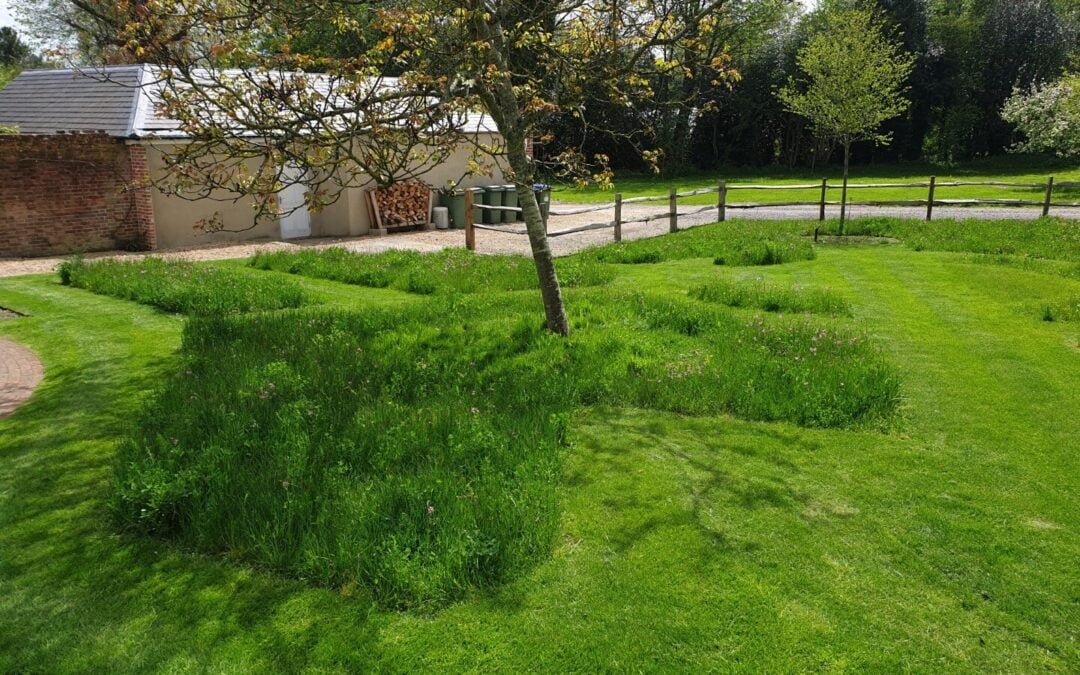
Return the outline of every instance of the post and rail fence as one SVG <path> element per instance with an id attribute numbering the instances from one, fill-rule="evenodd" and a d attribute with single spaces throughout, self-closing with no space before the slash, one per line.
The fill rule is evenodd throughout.
<path id="1" fill-rule="evenodd" d="M 716 210 L 719 223 L 727 220 L 729 210 L 818 206 L 818 221 L 826 221 L 827 207 L 842 205 L 841 201 L 828 200 L 829 192 L 844 189 L 841 184 L 832 184 L 824 177 L 819 184 L 729 184 L 721 179 L 716 187 L 680 192 L 673 188 L 665 195 L 624 198 L 620 192 L 615 194 L 613 203 L 563 210 L 551 210 L 547 218 L 568 217 L 613 209 L 614 220 L 596 222 L 548 232 L 549 238 L 602 229 L 612 229 L 615 242 L 623 241 L 623 225 L 667 219 L 670 233 L 679 232 L 679 218 Z M 896 207 L 926 207 L 926 221 L 933 221 L 934 207 L 1038 207 L 1044 217 L 1050 215 L 1052 208 L 1080 208 L 1080 202 L 1054 201 L 1055 189 L 1080 189 L 1080 182 L 1056 182 L 1052 176 L 1044 183 L 993 181 L 962 181 L 940 182 L 932 176 L 928 181 L 903 183 L 849 183 L 846 190 L 885 189 L 927 189 L 926 199 L 901 200 L 846 201 L 845 206 Z M 986 187 L 1008 189 L 1043 190 L 1042 200 L 985 198 L 963 199 L 941 199 L 936 195 L 939 188 Z M 476 229 L 489 230 L 509 234 L 527 235 L 524 230 L 474 222 L 474 209 L 521 213 L 520 207 L 475 204 L 472 192 L 466 191 L 465 226 L 466 248 L 476 250 Z M 812 190 L 821 189 L 818 201 L 793 201 L 762 203 L 733 203 L 728 200 L 731 191 Z M 627 220 L 623 218 L 625 205 L 664 202 L 669 203 L 666 211 Z M 678 201 L 705 194 L 717 194 L 716 204 L 687 211 L 678 211 Z"/>

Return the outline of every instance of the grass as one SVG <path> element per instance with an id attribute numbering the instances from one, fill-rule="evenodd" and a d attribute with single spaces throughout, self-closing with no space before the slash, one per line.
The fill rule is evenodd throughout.
<path id="1" fill-rule="evenodd" d="M 684 230 L 668 236 L 610 244 L 583 252 L 577 258 L 615 264 L 652 264 L 667 261 L 697 258 L 712 258 L 717 265 L 748 266 L 765 266 L 814 259 L 813 244 L 804 235 L 805 223 L 757 221 L 741 221 L 735 226 L 718 224 Z"/>
<path id="2" fill-rule="evenodd" d="M 1068 299 L 1052 304 L 1048 304 L 1044 306 L 1043 315 L 1043 319 L 1048 322 L 1059 321 L 1080 321 L 1080 293 Z"/>
<path id="3" fill-rule="evenodd" d="M 307 302 L 304 293 L 296 284 L 280 279 L 262 278 L 220 267 L 196 265 L 185 261 L 148 257 L 137 261 L 103 260 L 90 263 L 77 258 L 66 261 L 59 267 L 62 283 L 99 294 L 130 300 L 169 312 L 197 315 L 225 314 L 299 307 Z"/>
<path id="4" fill-rule="evenodd" d="M 257 269 L 276 271 L 374 288 L 389 288 L 419 295 L 428 295 L 452 292 L 469 294 L 473 293 L 524 290 L 538 288 L 536 271 L 529 260 L 520 256 L 477 255 L 462 249 L 449 249 L 433 254 L 423 254 L 412 251 L 390 251 L 372 254 L 350 252 L 342 248 L 332 247 L 327 249 L 296 252 L 259 253 L 251 261 L 251 266 Z M 561 281 L 568 287 L 603 285 L 612 279 L 611 272 L 587 260 L 560 260 L 557 264 Z"/>
<path id="5" fill-rule="evenodd" d="M 0 423 L 0 664 L 0 671 L 287 671 L 291 672 L 556 670 L 917 671 L 1076 671 L 1080 664 L 1075 631 L 1080 615 L 1075 599 L 1080 468 L 1076 454 L 1080 334 L 1075 323 L 1042 321 L 1030 309 L 1080 294 L 1080 281 L 1044 270 L 974 263 L 971 254 L 912 250 L 905 246 L 822 245 L 813 260 L 744 271 L 776 287 L 828 288 L 851 304 L 853 331 L 864 325 L 902 377 L 902 417 L 896 429 L 812 428 L 709 414 L 690 417 L 657 409 L 594 404 L 572 416 L 557 491 L 561 509 L 551 555 L 499 586 L 471 590 L 439 611 L 387 611 L 355 585 L 329 589 L 259 570 L 222 555 L 200 555 L 159 539 L 117 535 L 107 511 L 116 454 L 149 397 L 185 370 L 180 318 L 123 301 L 64 288 L 46 276 L 0 280 L 0 304 L 29 316 L 0 322 L 0 333 L 33 347 L 46 363 L 46 380 L 31 402 Z M 722 278 L 741 280 L 744 270 L 717 269 L 710 259 L 687 259 L 620 267 L 609 286 L 569 292 L 570 308 L 582 308 L 590 295 L 647 289 L 663 301 L 690 303 L 685 290 Z M 437 299 L 290 277 L 345 306 L 409 308 Z M 754 311 L 710 308 L 750 320 Z"/>
<path id="6" fill-rule="evenodd" d="M 775 185 L 817 185 L 811 189 L 769 190 L 730 190 L 728 197 L 730 203 L 775 203 L 795 201 L 817 203 L 820 198 L 820 181 L 825 176 L 834 187 L 841 184 L 842 173 L 839 167 L 830 166 L 816 171 L 804 169 L 790 170 L 778 167 L 750 169 L 738 167 L 674 178 L 632 174 L 617 176 L 612 190 L 604 191 L 595 188 L 557 187 L 553 200 L 572 203 L 596 203 L 613 202 L 615 193 L 619 191 L 626 199 L 645 196 L 666 197 L 672 187 L 681 192 L 717 187 L 721 179 L 732 185 L 764 184 Z M 1080 182 L 1080 167 L 1056 159 L 1015 156 L 1007 156 L 975 161 L 954 168 L 914 162 L 853 167 L 850 183 L 907 183 L 928 181 L 930 176 L 936 176 L 940 183 L 963 181 L 989 181 L 1045 184 L 1047 177 L 1053 175 L 1058 182 Z M 1006 188 L 967 186 L 936 188 L 936 199 L 969 199 L 976 198 L 1042 200 L 1045 194 L 1044 188 Z M 927 188 L 873 188 L 850 191 L 850 201 L 886 201 L 927 199 Z M 1056 199 L 1062 201 L 1080 201 L 1080 188 L 1062 187 L 1055 190 Z M 710 205 L 716 202 L 716 194 L 705 194 L 679 200 L 684 205 Z M 830 190 L 828 200 L 840 201 L 840 190 Z"/>
<path id="7" fill-rule="evenodd" d="M 140 417 L 135 437 L 121 447 L 115 512 L 129 528 L 338 588 L 355 588 L 392 607 L 440 606 L 475 588 L 501 583 L 527 569 L 551 549 L 558 519 L 556 476 L 567 416 L 581 405 L 603 403 L 697 414 L 731 412 L 751 419 L 788 420 L 811 426 L 850 426 L 887 420 L 898 399 L 898 380 L 863 337 L 847 329 L 805 319 L 744 318 L 705 304 L 662 297 L 596 291 L 575 295 L 574 337 L 563 341 L 542 330 L 534 296 L 442 302 L 408 311 L 310 312 L 197 321 L 184 332 L 182 369 Z"/>
<path id="8" fill-rule="evenodd" d="M 851 315 L 850 304 L 841 297 L 827 291 L 797 286 L 784 286 L 768 283 L 761 279 L 753 281 L 720 279 L 709 283 L 693 287 L 690 291 L 690 296 L 705 302 L 719 303 L 732 307 L 761 309 L 768 312 L 783 313 L 809 313 L 831 315 Z"/>

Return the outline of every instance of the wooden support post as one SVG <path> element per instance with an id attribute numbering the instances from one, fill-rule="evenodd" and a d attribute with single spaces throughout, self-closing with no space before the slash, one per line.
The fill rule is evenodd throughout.
<path id="1" fill-rule="evenodd" d="M 672 234 L 678 231 L 677 193 L 676 188 L 672 187 L 669 193 L 669 230 Z"/>
<path id="2" fill-rule="evenodd" d="M 614 219 L 614 238 L 616 242 L 621 242 L 622 238 L 622 205 L 623 197 L 621 193 L 617 193 L 615 196 Z"/>
<path id="3" fill-rule="evenodd" d="M 932 221 L 934 204 L 935 203 L 936 181 L 936 176 L 931 176 L 929 182 L 929 186 L 926 217 L 926 221 Z"/>
<path id="4" fill-rule="evenodd" d="M 721 180 L 719 184 L 718 204 L 719 222 L 726 222 L 727 193 L 727 186 L 725 181 Z"/>
<path id="5" fill-rule="evenodd" d="M 822 179 L 821 184 L 819 217 L 819 221 L 823 222 L 826 218 L 826 208 L 828 184 L 827 177 Z"/>
<path id="6" fill-rule="evenodd" d="M 472 190 L 465 190 L 465 228 L 466 248 L 470 251 L 475 251 L 476 247 L 475 239 L 474 216 L 474 194 Z"/>
<path id="7" fill-rule="evenodd" d="M 1052 176 L 1048 178 L 1042 215 L 1045 217 L 1049 216 L 1053 197 L 1055 178 Z"/>

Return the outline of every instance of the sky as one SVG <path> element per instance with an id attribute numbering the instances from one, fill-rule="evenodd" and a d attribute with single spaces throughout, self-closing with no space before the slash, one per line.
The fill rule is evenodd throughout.
<path id="1" fill-rule="evenodd" d="M 7 0 L 0 0 L 0 26 L 14 26 L 14 20 L 8 7 Z"/>

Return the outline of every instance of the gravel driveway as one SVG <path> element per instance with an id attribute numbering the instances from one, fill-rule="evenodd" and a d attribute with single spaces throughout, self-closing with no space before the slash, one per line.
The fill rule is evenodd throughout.
<path id="1" fill-rule="evenodd" d="M 289 242 L 273 241 L 221 244 L 151 253 L 110 252 L 87 254 L 86 259 L 113 258 L 135 259 L 149 255 L 198 261 L 246 258 L 259 252 L 340 246 L 356 252 L 378 252 L 394 249 L 406 249 L 427 252 L 465 245 L 463 230 L 433 230 L 392 235 L 294 240 Z M 623 224 L 623 240 L 632 240 L 667 234 L 669 226 L 665 203 L 625 205 L 623 212 L 624 221 L 659 216 L 650 222 Z M 937 207 L 934 212 L 937 219 L 958 218 L 1032 220 L 1040 215 L 1039 208 L 961 208 Z M 528 239 L 523 235 L 479 229 L 476 234 L 478 252 L 528 255 Z M 567 255 L 588 247 L 613 242 L 613 232 L 610 228 L 582 232 L 551 238 L 551 245 L 555 255 Z M 766 207 L 752 210 L 730 209 L 728 213 L 730 219 L 817 219 L 818 206 L 802 207 Z M 24 259 L 0 259 L 0 277 L 53 272 L 63 257 Z M 613 211 L 609 208 L 598 212 L 552 218 L 548 226 L 554 232 L 613 219 Z M 850 208 L 851 217 L 886 216 L 909 218 L 925 218 L 925 208 L 897 207 L 866 207 L 854 206 Z M 694 214 L 701 207 L 687 206 L 681 209 L 688 214 L 680 216 L 679 225 L 683 228 L 716 222 L 716 209 Z M 1055 215 L 1080 219 L 1080 208 L 1056 209 Z M 553 211 L 571 211 L 589 207 L 583 204 L 554 204 Z M 504 229 L 523 231 L 521 224 L 507 224 Z M 837 217 L 839 208 L 829 207 L 828 217 Z"/>

